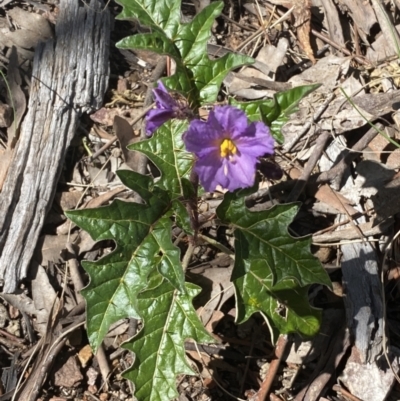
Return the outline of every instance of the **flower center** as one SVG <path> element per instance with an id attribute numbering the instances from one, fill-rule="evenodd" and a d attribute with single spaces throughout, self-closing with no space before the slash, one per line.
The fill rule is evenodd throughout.
<path id="1" fill-rule="evenodd" d="M 220 156 L 223 158 L 228 158 L 236 154 L 237 153 L 237 149 L 234 143 L 231 139 L 224 139 L 220 145 Z"/>

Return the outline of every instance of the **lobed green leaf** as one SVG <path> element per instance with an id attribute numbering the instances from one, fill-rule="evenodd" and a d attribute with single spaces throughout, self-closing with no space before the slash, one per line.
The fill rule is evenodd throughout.
<path id="1" fill-rule="evenodd" d="M 123 346 L 135 353 L 135 361 L 132 367 L 123 375 L 135 384 L 135 395 L 139 401 L 168 401 L 178 396 L 176 389 L 176 375 L 181 374 L 194 374 L 187 361 L 185 355 L 184 340 L 190 338 L 197 342 L 209 343 L 215 341 L 205 330 L 192 305 L 192 300 L 200 291 L 198 287 L 192 284 L 187 284 L 187 293 L 181 293 L 175 290 L 166 280 L 161 285 L 150 291 L 143 291 L 138 298 L 139 306 L 143 313 L 144 327 L 133 340 Z"/>
<path id="2" fill-rule="evenodd" d="M 309 306 L 307 298 L 307 290 L 310 285 L 316 283 L 330 285 L 329 277 L 319 262 L 310 252 L 310 238 L 294 238 L 288 234 L 287 229 L 297 212 L 298 208 L 296 204 L 277 205 L 266 211 L 252 212 L 245 207 L 243 191 L 233 193 L 226 193 L 223 201 L 217 209 L 217 215 L 223 222 L 231 224 L 235 229 L 235 262 L 232 279 L 235 285 L 238 305 L 238 321 L 246 320 L 254 311 L 259 311 L 272 318 L 278 329 L 282 332 L 298 331 L 304 334 L 311 335 L 317 332 L 319 324 L 319 312 Z M 283 319 L 276 311 L 281 303 L 285 311 Z M 294 296 L 289 296 L 291 290 Z"/>
<path id="3" fill-rule="evenodd" d="M 248 117 L 252 121 L 262 121 L 270 127 L 272 135 L 278 143 L 283 143 L 284 139 L 281 133 L 282 126 L 288 121 L 290 115 L 298 110 L 299 102 L 306 96 L 318 88 L 321 84 L 314 84 L 312 85 L 308 85 L 296 87 L 283 92 L 279 92 L 275 94 L 273 99 L 256 101 L 243 103 L 230 98 L 230 104 L 234 105 L 239 108 L 245 111 Z"/>
<path id="4" fill-rule="evenodd" d="M 212 3 L 193 18 L 191 22 L 180 25 L 178 32 L 175 39 L 175 45 L 179 48 L 181 57 L 185 62 L 186 65 L 194 65 L 201 59 L 203 55 L 207 54 L 207 43 L 210 38 L 212 26 L 215 20 L 220 14 L 223 8 L 223 3 L 219 1 L 218 2 Z"/>
<path id="5" fill-rule="evenodd" d="M 157 186 L 170 193 L 173 200 L 174 199 L 186 196 L 194 193 L 190 180 L 190 174 L 193 163 L 193 154 L 186 152 L 182 138 L 182 134 L 188 129 L 188 122 L 174 119 L 169 121 L 159 128 L 156 132 L 150 139 L 142 141 L 129 145 L 128 149 L 141 152 L 147 156 L 156 166 L 161 171 L 161 176 L 157 184 Z"/>
<path id="6" fill-rule="evenodd" d="M 212 3 L 201 11 L 191 22 L 184 24 L 179 22 L 180 18 L 176 17 L 176 6 L 180 7 L 179 1 L 173 3 L 174 7 L 169 13 L 169 7 L 172 7 L 171 0 L 163 0 L 157 1 L 157 6 L 154 6 L 154 0 L 137 0 L 131 1 L 123 0 L 119 2 L 124 7 L 123 12 L 119 15 L 119 19 L 138 19 L 141 24 L 149 26 L 154 32 L 150 34 L 142 34 L 126 38 L 117 43 L 117 47 L 128 48 L 140 48 L 171 56 L 176 61 L 176 70 L 175 74 L 163 80 L 167 87 L 178 92 L 187 97 L 190 104 L 195 108 L 202 104 L 215 102 L 222 82 L 228 72 L 233 69 L 255 61 L 250 57 L 231 53 L 220 59 L 212 60 L 207 56 L 207 43 L 210 37 L 212 24 L 222 11 L 223 3 L 219 1 Z"/>
<path id="7" fill-rule="evenodd" d="M 155 33 L 142 34 L 138 34 L 124 38 L 118 43 L 118 47 L 124 49 L 133 49 L 131 48 L 149 50 L 157 53 L 167 55 L 175 59 L 179 58 L 179 51 L 174 44 L 164 33 L 160 32 L 153 32 Z"/>
<path id="8" fill-rule="evenodd" d="M 308 291 L 310 286 L 300 287 L 298 283 L 294 280 L 282 280 L 279 285 L 273 286 L 272 272 L 263 264 L 255 260 L 250 262 L 247 273 L 243 276 L 233 280 L 236 294 L 237 312 L 237 323 L 245 322 L 253 313 L 260 312 L 273 322 L 276 328 L 281 333 L 287 333 L 296 332 L 306 336 L 312 336 L 318 333 L 321 317 L 321 311 L 311 307 L 308 300 Z"/>
<path id="9" fill-rule="evenodd" d="M 151 180 L 136 173 L 121 170 L 119 174 L 123 182 L 140 194 L 147 203 L 143 204 L 124 202 L 117 200 L 108 206 L 94 209 L 70 211 L 65 213 L 70 219 L 90 234 L 94 240 L 110 239 L 116 241 L 116 249 L 112 252 L 96 262 L 83 261 L 83 266 L 91 278 L 90 284 L 82 291 L 87 303 L 87 328 L 90 342 L 92 346 L 96 350 L 106 334 L 111 324 L 122 318 L 133 317 L 140 319 L 141 313 L 137 301 L 137 295 L 147 287 L 149 274 L 156 269 L 178 290 L 185 292 L 184 277 L 180 262 L 180 250 L 171 243 L 171 221 L 168 214 L 172 201 L 168 193 L 157 188 L 151 188 Z"/>
<path id="10" fill-rule="evenodd" d="M 180 23 L 181 13 L 180 1 L 170 0 L 118 0 L 117 2 L 123 6 L 123 10 L 117 17 L 117 19 L 124 20 L 137 20 L 141 25 L 146 26 L 154 30 L 165 32 L 169 38 L 173 38 L 176 34 Z"/>

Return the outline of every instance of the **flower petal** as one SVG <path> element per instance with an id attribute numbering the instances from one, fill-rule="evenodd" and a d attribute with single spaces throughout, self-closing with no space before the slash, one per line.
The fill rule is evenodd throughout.
<path id="1" fill-rule="evenodd" d="M 251 186 L 255 183 L 256 167 L 259 157 L 273 154 L 274 141 L 267 126 L 260 122 L 248 123 L 246 113 L 232 106 L 215 107 L 210 113 L 207 122 L 196 120 L 192 121 L 187 132 L 182 136 L 187 150 L 198 156 L 194 168 L 199 177 L 200 182 L 207 191 L 214 191 L 218 185 L 230 191 Z M 221 146 L 225 146 L 224 151 L 221 151 Z"/>
<path id="2" fill-rule="evenodd" d="M 146 118 L 146 134 L 147 136 L 151 136 L 154 132 L 158 128 L 170 119 L 175 117 L 174 116 L 174 111 L 167 109 L 168 110 L 160 109 L 152 109 L 147 113 Z"/>
<path id="3" fill-rule="evenodd" d="M 215 107 L 213 115 L 220 125 L 223 131 L 228 134 L 230 139 L 235 139 L 240 136 L 241 136 L 248 126 L 248 120 L 246 114 L 241 110 L 232 106 L 218 106 L 220 107 Z"/>
<path id="4" fill-rule="evenodd" d="M 253 122 L 246 129 L 241 137 L 236 139 L 235 142 L 238 148 L 241 153 L 245 153 L 252 156 L 256 158 L 266 155 L 270 155 L 274 154 L 274 140 L 270 133 L 269 128 L 264 124 L 260 122 Z"/>
<path id="5" fill-rule="evenodd" d="M 208 122 L 204 122 L 200 120 L 193 120 L 190 124 L 189 128 L 183 135 L 183 140 L 188 151 L 194 153 L 199 157 L 200 157 L 211 152 L 219 151 L 219 140 L 222 134 L 219 127 L 211 126 Z"/>
<path id="6" fill-rule="evenodd" d="M 229 162 L 227 166 L 227 174 L 229 178 L 227 186 L 225 188 L 229 190 L 229 191 L 233 191 L 239 188 L 244 188 L 249 187 L 253 185 L 255 180 L 256 166 L 257 160 L 253 157 L 246 154 L 243 154 L 238 157 L 236 157 L 234 162 Z"/>
<path id="7" fill-rule="evenodd" d="M 171 109 L 178 106 L 177 102 L 176 101 L 169 93 L 164 85 L 161 81 L 158 81 L 158 87 L 155 89 L 153 89 L 153 93 L 156 103 L 157 108 L 166 109 Z"/>
<path id="8" fill-rule="evenodd" d="M 210 152 L 205 155 L 197 160 L 194 167 L 196 173 L 198 174 L 200 183 L 206 191 L 211 192 L 215 190 L 218 185 L 221 185 L 224 189 L 228 185 L 229 179 L 224 173 L 224 160 L 219 155 L 219 151 L 213 151 L 215 152 Z"/>

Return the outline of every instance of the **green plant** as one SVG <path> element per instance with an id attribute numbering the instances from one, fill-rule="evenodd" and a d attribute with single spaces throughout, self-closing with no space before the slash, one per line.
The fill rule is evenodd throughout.
<path id="1" fill-rule="evenodd" d="M 180 250 L 172 241 L 171 226 L 176 225 L 194 242 L 197 235 L 196 208 L 198 188 L 193 166 L 202 174 L 204 165 L 199 165 L 205 155 L 199 152 L 196 157 L 185 149 L 192 129 L 207 130 L 213 127 L 211 122 L 189 121 L 170 97 L 167 89 L 185 94 L 194 115 L 202 104 L 215 102 L 222 80 L 231 69 L 254 62 L 250 57 L 230 54 L 216 60 L 209 60 L 206 47 L 212 23 L 222 10 L 222 2 L 211 3 L 188 24 L 180 23 L 180 4 L 174 0 L 123 0 L 120 19 L 137 19 L 152 32 L 128 37 L 117 44 L 122 48 L 140 48 L 171 56 L 176 62 L 176 74 L 162 80 L 165 87 L 159 85 L 157 110 L 150 115 L 150 138 L 129 147 L 146 155 L 161 172 L 157 181 L 133 172 L 118 171 L 121 181 L 141 196 L 144 203 L 128 203 L 117 200 L 107 207 L 67 212 L 67 216 L 96 240 L 113 239 L 117 249 L 96 262 L 84 261 L 83 266 L 92 280 L 83 292 L 87 305 L 87 327 L 90 343 L 96 351 L 111 324 L 122 318 L 132 317 L 143 321 L 143 329 L 123 346 L 135 353 L 135 363 L 124 375 L 135 384 L 135 395 L 139 401 L 167 401 L 177 396 L 175 385 L 176 375 L 194 373 L 185 358 L 184 341 L 189 338 L 197 342 L 213 342 L 212 337 L 205 331 L 192 306 L 192 299 L 201 290 L 196 286 L 186 282 Z M 221 223 L 233 227 L 235 235 L 235 262 L 232 280 L 236 290 L 238 322 L 243 322 L 258 311 L 281 333 L 298 332 L 308 337 L 317 334 L 321 312 L 310 306 L 307 295 L 310 285 L 316 283 L 331 285 L 328 275 L 309 251 L 310 238 L 292 238 L 287 230 L 298 209 L 298 204 L 279 205 L 262 212 L 252 212 L 245 207 L 245 197 L 257 191 L 258 183 L 251 177 L 247 188 L 227 192 L 216 213 Z M 259 129 L 266 135 L 265 123 L 270 126 L 275 140 L 282 142 L 281 127 L 303 97 L 314 89 L 316 85 L 296 88 L 276 95 L 274 100 L 245 103 L 230 102 L 237 109 L 245 110 L 250 121 L 264 121 L 242 126 L 243 133 L 248 134 Z M 213 167 L 220 169 L 237 162 L 238 150 L 234 135 L 220 143 L 221 154 Z"/>

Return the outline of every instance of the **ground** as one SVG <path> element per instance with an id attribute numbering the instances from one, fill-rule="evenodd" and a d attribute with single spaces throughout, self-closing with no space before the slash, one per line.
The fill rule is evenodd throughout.
<path id="1" fill-rule="evenodd" d="M 251 55 L 258 63 L 230 73 L 221 88 L 217 103 L 225 104 L 229 96 L 241 101 L 270 98 L 278 92 L 302 85 L 322 84 L 304 99 L 282 128 L 284 142 L 276 145 L 274 157 L 264 160 L 259 167 L 260 190 L 246 202 L 252 211 L 265 210 L 275 204 L 299 201 L 300 209 L 289 231 L 294 236 L 312 235 L 312 252 L 331 277 L 332 288 L 314 284 L 309 291 L 310 303 L 323 312 L 320 333 L 311 340 L 292 334 L 273 338 L 268 324 L 261 315 L 254 315 L 243 324 L 235 324 L 236 306 L 230 280 L 233 262 L 215 246 L 201 238 L 196 244 L 185 276 L 204 289 L 193 303 L 204 325 L 218 342 L 214 345 L 185 343 L 187 357 L 197 376 L 177 376 L 178 401 L 195 401 L 239 399 L 254 400 L 400 400 L 400 386 L 397 375 L 400 352 L 399 326 L 398 213 L 399 177 L 399 89 L 398 36 L 394 27 L 399 21 L 398 3 L 324 2 L 226 2 L 222 13 L 213 26 L 208 48 L 210 58 L 227 51 Z M 121 375 L 133 363 L 133 355 L 119 346 L 142 328 L 140 321 L 125 318 L 112 326 L 99 353 L 93 356 L 85 329 L 84 300 L 78 291 L 90 281 L 81 264 L 82 260 L 97 260 L 115 248 L 112 241 L 96 242 L 65 218 L 64 211 L 105 206 L 117 198 L 131 200 L 133 195 L 114 174 L 120 168 L 140 169 L 136 155 L 125 147 L 143 138 L 142 118 L 151 102 L 152 81 L 174 72 L 172 60 L 146 51 L 116 49 L 115 43 L 127 36 L 148 31 L 139 23 L 114 20 L 122 8 L 112 0 L 105 5 L 112 18 L 109 57 L 110 73 L 104 98 L 98 108 L 82 115 L 61 167 L 54 198 L 47 213 L 26 277 L 11 294 L 0 293 L 0 400 L 11 399 L 17 387 L 16 400 L 133 400 L 133 385 Z M 0 189 L 0 211 L 6 217 L 5 183 L 18 143 L 18 132 L 27 115 L 32 87 L 32 61 L 39 42 L 53 38 L 61 6 L 56 2 L 4 2 L 0 3 L 0 66 L 4 76 L 0 80 Z M 233 247 L 232 233 L 215 220 L 215 208 L 222 199 L 222 194 L 202 197 L 199 209 L 203 234 L 228 248 Z M 205 4 L 183 3 L 182 18 L 188 22 Z M 175 226 L 172 232 L 183 253 L 189 243 Z M 207 116 L 207 106 L 200 112 Z"/>

